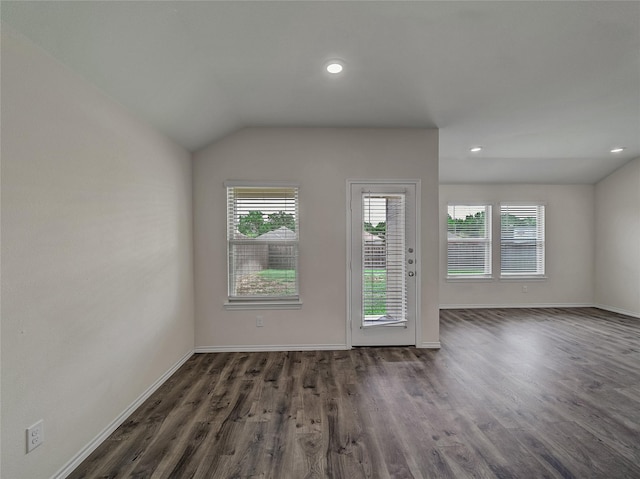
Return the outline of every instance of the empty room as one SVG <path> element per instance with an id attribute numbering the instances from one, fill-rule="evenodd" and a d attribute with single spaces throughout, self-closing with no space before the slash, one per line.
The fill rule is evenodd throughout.
<path id="1" fill-rule="evenodd" d="M 1 3 L 1 182 L 0 475 L 1 479 L 186 478 L 640 478 L 640 1 L 5 1 Z"/>

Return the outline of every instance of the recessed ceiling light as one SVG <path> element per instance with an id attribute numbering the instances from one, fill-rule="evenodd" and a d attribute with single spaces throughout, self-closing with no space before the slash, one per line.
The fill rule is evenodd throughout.
<path id="1" fill-rule="evenodd" d="M 615 147 L 610 150 L 611 153 L 620 153 L 625 150 L 625 147 Z"/>
<path id="2" fill-rule="evenodd" d="M 483 148 L 480 146 L 477 146 L 470 148 L 469 152 L 476 153 L 482 151 Z"/>
<path id="3" fill-rule="evenodd" d="M 326 67 L 327 72 L 331 73 L 332 74 L 337 74 L 342 72 L 343 70 L 343 65 L 340 63 L 336 61 L 331 61 L 333 62 L 328 63 Z"/>

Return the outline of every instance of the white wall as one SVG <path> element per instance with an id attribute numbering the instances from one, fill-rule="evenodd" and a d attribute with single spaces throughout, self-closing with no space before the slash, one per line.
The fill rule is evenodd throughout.
<path id="1" fill-rule="evenodd" d="M 31 44 L 3 28 L 2 45 L 2 477 L 7 479 L 50 478 L 160 377 L 193 350 L 193 303 L 191 177 L 190 154 L 134 119 L 106 97 Z M 43 418 L 45 443 L 26 456 L 25 452 L 25 428 Z"/>
<path id="2" fill-rule="evenodd" d="M 616 171 L 596 185 L 596 270 L 595 301 L 600 307 L 640 317 L 640 157 Z"/>
<path id="3" fill-rule="evenodd" d="M 471 306 L 499 306 L 592 305 L 594 286 L 594 256 L 595 250 L 594 189 L 592 185 L 475 185 L 440 185 L 440 303 L 442 307 Z M 499 248 L 494 228 L 494 279 L 487 281 L 446 281 L 447 249 L 446 220 L 448 203 L 485 202 L 499 208 L 500 202 L 530 201 L 546 203 L 546 280 L 499 280 Z M 527 285 L 528 293 L 523 293 L 522 285 Z"/>
<path id="4" fill-rule="evenodd" d="M 406 129 L 354 129 L 266 128 L 242 130 L 196 154 L 194 158 L 194 199 L 196 302 L 196 347 L 201 349 L 288 346 L 345 347 L 346 338 L 346 179 L 351 178 L 368 179 L 385 178 L 422 179 L 422 337 L 424 342 L 438 342 L 438 259 L 437 212 L 438 200 L 438 143 L 436 130 Z M 284 311 L 228 311 L 223 308 L 227 293 L 226 272 L 225 180 L 275 180 L 297 182 L 300 186 L 300 280 L 303 305 L 302 310 Z M 256 328 L 256 314 L 264 317 L 264 328 Z"/>

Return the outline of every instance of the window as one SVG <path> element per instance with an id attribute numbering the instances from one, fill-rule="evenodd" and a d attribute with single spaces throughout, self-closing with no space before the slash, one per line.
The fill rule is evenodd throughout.
<path id="1" fill-rule="evenodd" d="M 544 276 L 545 272 L 545 205 L 517 204 L 501 204 L 500 208 L 501 224 L 501 277 L 536 276 Z"/>
<path id="2" fill-rule="evenodd" d="M 298 186 L 282 186 L 235 184 L 227 183 L 228 290 L 229 306 L 235 303 L 255 303 L 269 301 L 273 305 L 278 300 L 286 302 L 296 302 L 299 298 L 298 273 Z"/>
<path id="3" fill-rule="evenodd" d="M 406 279 L 407 273 L 405 252 L 406 248 L 406 220 L 407 199 L 405 193 L 381 193 L 363 192 L 362 199 L 363 228 L 362 235 L 362 295 L 363 327 L 407 322 L 407 286 Z"/>
<path id="4" fill-rule="evenodd" d="M 452 278 L 490 278 L 492 273 L 491 218 L 491 205 L 453 205 L 449 204 L 448 208 L 447 229 L 447 277 Z"/>

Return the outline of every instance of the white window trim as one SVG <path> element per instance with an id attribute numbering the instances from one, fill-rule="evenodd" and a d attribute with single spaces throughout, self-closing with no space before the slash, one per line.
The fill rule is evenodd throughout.
<path id="1" fill-rule="evenodd" d="M 497 278 L 501 281 L 509 282 L 520 281 L 544 281 L 548 279 L 547 272 L 547 236 L 546 232 L 547 224 L 547 202 L 543 201 L 527 201 L 519 200 L 517 201 L 501 201 L 496 209 L 496 217 L 497 215 L 496 227 L 498 232 L 497 241 L 497 248 L 498 252 L 497 256 L 499 277 Z M 544 247 L 544 257 L 543 266 L 544 272 L 539 274 L 525 273 L 520 274 L 516 273 L 506 274 L 502 272 L 502 220 L 501 218 L 503 206 L 529 206 L 544 207 L 544 239 L 543 243 Z"/>
<path id="2" fill-rule="evenodd" d="M 499 281 L 509 282 L 536 281 L 544 281 L 549 278 L 545 274 L 537 275 L 526 275 L 503 275 L 499 277 Z"/>
<path id="3" fill-rule="evenodd" d="M 274 300 L 270 301 L 266 300 L 235 300 L 224 303 L 224 310 L 290 310 L 301 309 L 303 304 L 300 298 L 296 300 Z"/>
<path id="4" fill-rule="evenodd" d="M 296 267 L 296 288 L 299 295 L 288 297 L 260 297 L 232 298 L 227 295 L 227 300 L 223 305 L 225 310 L 286 310 L 301 309 L 303 304 L 300 296 L 299 263 Z M 296 218 L 298 231 L 300 227 L 299 214 L 299 183 L 276 181 L 258 181 L 228 180 L 224 182 L 225 191 L 229 188 L 236 187 L 259 188 L 296 188 L 298 191 L 298 201 L 296 208 L 298 217 Z M 231 243 L 227 233 L 227 283 L 228 285 L 230 275 L 229 250 Z M 225 199 L 225 210 L 229 207 Z M 225 214 L 225 223 L 228 222 L 227 214 Z M 298 239 L 295 243 L 299 245 L 299 230 L 298 233 Z"/>
<path id="5" fill-rule="evenodd" d="M 449 206 L 456 206 L 489 207 L 490 211 L 489 216 L 489 239 L 483 241 L 489 244 L 490 250 L 490 260 L 489 265 L 490 273 L 486 274 L 470 275 L 450 275 L 448 265 L 449 250 L 448 227 L 448 221 L 445 229 L 446 239 L 446 252 L 445 275 L 445 281 L 455 283 L 472 282 L 490 282 L 495 280 L 494 271 L 495 245 L 494 224 L 495 208 L 493 202 L 463 201 L 451 201 L 447 202 L 447 210 L 444 218 L 446 222 Z"/>
<path id="6" fill-rule="evenodd" d="M 491 276 L 487 275 L 482 276 L 478 275 L 476 276 L 446 276 L 445 281 L 452 283 L 465 283 L 488 282 L 492 282 L 496 279 L 492 274 Z"/>

